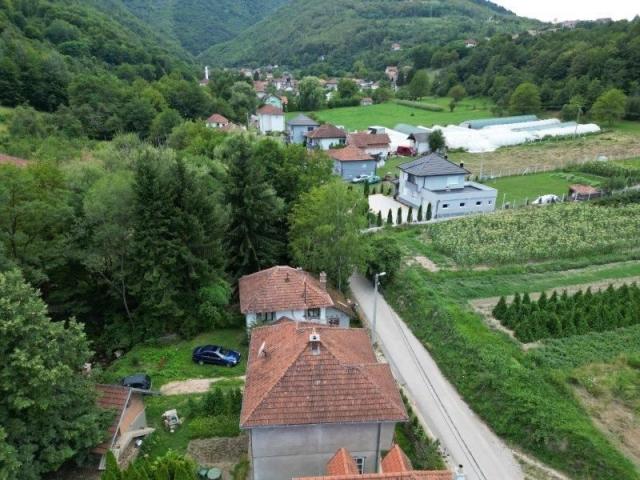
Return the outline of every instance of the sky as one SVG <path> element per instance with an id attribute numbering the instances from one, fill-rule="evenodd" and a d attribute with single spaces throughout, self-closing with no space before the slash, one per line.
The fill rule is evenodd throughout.
<path id="1" fill-rule="evenodd" d="M 546 21 L 581 20 L 590 20 L 609 17 L 615 20 L 624 19 L 631 19 L 635 16 L 640 14 L 640 1 L 636 0 L 491 0 L 495 3 L 503 6 L 519 15 Z"/>

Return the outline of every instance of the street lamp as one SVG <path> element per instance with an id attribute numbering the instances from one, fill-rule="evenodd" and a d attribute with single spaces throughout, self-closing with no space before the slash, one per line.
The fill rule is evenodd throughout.
<path id="1" fill-rule="evenodd" d="M 377 301 L 379 282 L 379 278 L 386 275 L 386 272 L 381 272 L 374 275 L 374 296 L 373 319 L 373 327 L 372 331 L 373 343 L 375 346 L 377 343 L 376 323 L 377 311 Z"/>

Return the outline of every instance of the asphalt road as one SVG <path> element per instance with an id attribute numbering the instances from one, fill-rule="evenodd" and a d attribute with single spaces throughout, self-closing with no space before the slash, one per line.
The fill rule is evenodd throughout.
<path id="1" fill-rule="evenodd" d="M 433 435 L 437 438 L 448 455 L 447 459 L 451 466 L 463 465 L 468 480 L 524 480 L 524 474 L 509 449 L 470 409 L 455 389 L 444 376 L 431 356 L 398 315 L 394 312 L 380 294 L 377 303 L 377 335 L 379 344 L 397 380 L 407 391 L 419 415 Z M 356 300 L 369 322 L 373 319 L 374 291 L 371 282 L 358 274 L 351 277 L 351 289 Z"/>

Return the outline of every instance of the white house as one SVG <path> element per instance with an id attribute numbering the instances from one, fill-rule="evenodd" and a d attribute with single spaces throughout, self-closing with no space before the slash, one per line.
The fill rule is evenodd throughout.
<path id="1" fill-rule="evenodd" d="M 274 322 L 284 317 L 299 321 L 307 321 L 334 326 L 348 327 L 352 311 L 350 305 L 338 292 L 327 289 L 326 274 L 321 273 L 318 280 L 305 271 L 287 266 L 276 266 L 240 278 L 239 283 L 240 311 L 245 315 L 247 329 L 257 323 L 265 323 Z"/>
<path id="2" fill-rule="evenodd" d="M 282 319 L 278 324 L 254 328 L 252 332 L 247 363 L 247 374 L 240 418 L 240 427 L 247 432 L 250 440 L 249 453 L 252 467 L 252 480 L 280 480 L 321 475 L 326 465 L 340 448 L 348 449 L 362 473 L 375 473 L 383 453 L 392 448 L 395 425 L 408 419 L 404 405 L 388 364 L 379 364 L 365 329 L 344 329 Z"/>
<path id="3" fill-rule="evenodd" d="M 259 130 L 264 134 L 271 132 L 285 132 L 285 117 L 282 109 L 269 104 L 267 104 L 257 109 L 258 122 Z"/>
<path id="4" fill-rule="evenodd" d="M 495 208 L 497 190 L 482 184 L 465 180 L 470 172 L 464 168 L 463 163 L 459 166 L 451 162 L 446 158 L 436 153 L 432 153 L 409 162 L 399 165 L 401 172 L 399 180 L 399 191 L 397 200 L 415 209 L 421 206 L 425 212 L 430 203 L 432 210 L 432 218 L 441 218 L 465 215 L 475 213 L 492 212 Z"/>
<path id="5" fill-rule="evenodd" d="M 219 114 L 215 113 L 209 117 L 206 121 L 206 126 L 210 128 L 223 128 L 229 126 L 230 122 L 227 118 Z"/>
<path id="6" fill-rule="evenodd" d="M 327 150 L 332 147 L 344 145 L 346 141 L 347 133 L 342 129 L 330 124 L 324 124 L 305 134 L 306 139 L 307 137 L 307 147 L 311 149 L 316 148 L 316 149 Z"/>

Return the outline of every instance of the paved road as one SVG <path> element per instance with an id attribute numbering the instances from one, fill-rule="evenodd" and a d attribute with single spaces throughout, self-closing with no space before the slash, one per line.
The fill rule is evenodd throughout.
<path id="1" fill-rule="evenodd" d="M 414 403 L 418 414 L 423 419 L 433 435 L 438 438 L 447 453 L 452 466 L 462 464 L 469 480 L 520 480 L 524 478 L 524 474 L 508 448 L 469 408 L 452 385 L 446 379 L 431 356 L 401 319 L 386 302 L 383 297 L 379 295 L 377 306 L 377 330 L 379 343 L 398 381 L 405 387 Z M 351 279 L 351 288 L 355 298 L 366 317 L 372 320 L 373 312 L 373 288 L 370 282 L 360 275 L 353 275 Z"/>

